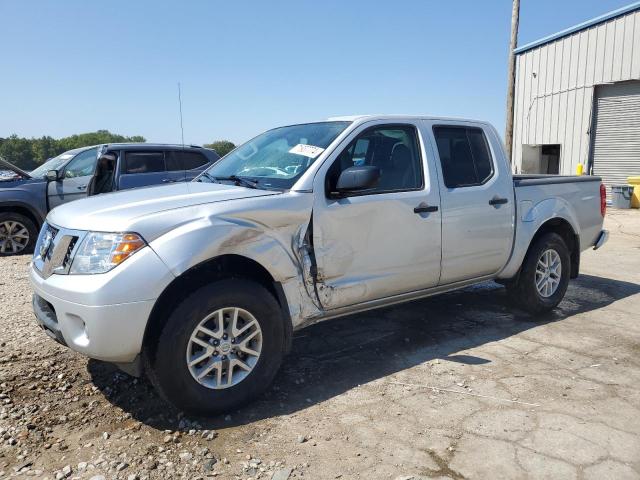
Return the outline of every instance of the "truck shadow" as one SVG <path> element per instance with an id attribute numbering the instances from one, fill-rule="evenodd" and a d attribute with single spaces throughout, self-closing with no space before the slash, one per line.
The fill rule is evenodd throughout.
<path id="1" fill-rule="evenodd" d="M 415 302 L 316 324 L 295 333 L 292 351 L 286 359 L 273 385 L 265 394 L 249 405 L 225 416 L 210 418 L 187 418 L 159 398 L 146 380 L 133 378 L 119 372 L 113 366 L 94 360 L 89 360 L 88 369 L 94 383 L 103 393 L 107 400 L 143 423 L 162 430 L 223 429 L 296 412 L 341 394 L 357 386 L 435 359 L 476 365 L 491 364 L 490 360 L 457 352 L 506 338 L 547 323 L 561 321 L 573 315 L 602 308 L 616 301 L 640 293 L 640 286 L 629 282 L 587 275 L 582 275 L 571 283 L 565 299 L 557 309 L 543 316 L 533 317 L 520 311 L 509 302 L 505 289 L 491 282 Z"/>

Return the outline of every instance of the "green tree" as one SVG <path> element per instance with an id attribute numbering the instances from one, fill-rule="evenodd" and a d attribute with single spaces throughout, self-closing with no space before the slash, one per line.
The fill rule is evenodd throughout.
<path id="1" fill-rule="evenodd" d="M 213 149 L 222 157 L 228 153 L 232 150 L 236 148 L 235 144 L 227 140 L 217 140 L 210 144 L 205 144 L 204 147 Z"/>
<path id="2" fill-rule="evenodd" d="M 19 137 L 14 134 L 7 138 L 0 138 L 0 155 L 6 160 L 25 170 L 32 170 L 48 159 L 68 150 L 87 146 L 110 143 L 146 142 L 145 138 L 141 136 L 125 136 L 111 133 L 107 130 L 99 130 L 94 132 L 79 134 L 59 139 L 55 139 L 49 136 L 28 139 Z"/>
<path id="3" fill-rule="evenodd" d="M 58 140 L 58 144 L 64 151 L 85 146 L 112 143 L 146 142 L 145 138 L 141 136 L 137 136 L 129 137 L 117 134 L 114 134 L 106 130 L 97 130 L 99 131 L 88 133 L 78 134 L 63 138 Z"/>
<path id="4" fill-rule="evenodd" d="M 32 169 L 37 165 L 33 159 L 32 146 L 31 141 L 25 138 L 21 138 L 14 134 L 4 140 L 0 148 L 0 154 L 3 158 L 21 168 L 28 169 Z"/>
<path id="5" fill-rule="evenodd" d="M 33 161 L 37 164 L 41 164 L 49 158 L 56 156 L 60 153 L 59 148 L 56 143 L 56 140 L 49 136 L 44 136 L 38 139 L 32 139 L 32 156 Z"/>

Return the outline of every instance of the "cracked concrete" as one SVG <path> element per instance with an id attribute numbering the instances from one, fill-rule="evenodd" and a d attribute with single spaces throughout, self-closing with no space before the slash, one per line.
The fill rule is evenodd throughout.
<path id="1" fill-rule="evenodd" d="M 262 399 L 225 419 L 196 419 L 203 428 L 215 428 L 220 435 L 210 447 L 217 458 L 237 459 L 249 453 L 254 457 L 277 460 L 295 468 L 291 478 L 331 479 L 335 478 L 546 479 L 640 479 L 640 211 L 610 211 L 605 224 L 612 232 L 609 243 L 599 251 L 584 252 L 580 278 L 571 282 L 565 301 L 551 314 L 532 318 L 512 305 L 502 287 L 489 283 L 418 302 L 318 324 L 296 333 L 292 351 L 273 387 Z M 60 435 L 79 432 L 84 440 L 120 428 L 111 419 L 124 412 L 140 422 L 150 441 L 160 443 L 165 430 L 180 430 L 179 417 L 152 396 L 145 382 L 113 382 L 115 373 L 107 367 L 56 346 L 37 331 L 26 308 L 0 318 L 0 327 L 5 333 L 3 355 L 22 348 L 23 358 L 9 360 L 5 368 L 30 370 L 53 352 L 66 361 L 70 370 L 79 372 L 79 381 L 98 386 L 97 399 L 106 399 L 103 413 L 91 422 L 56 426 Z M 51 394 L 38 399 L 54 415 L 74 408 Z M 31 342 L 21 343 L 7 329 L 9 320 L 34 331 Z M 34 393 L 14 380 L 14 401 L 27 403 Z M 39 450 L 41 464 L 61 469 L 52 454 Z M 223 466 L 218 478 L 247 478 L 243 474 Z M 16 461 L 9 449 L 1 450 L 9 468 Z M 2 286 L 1 294 L 13 295 L 16 284 Z M 430 389 L 423 386 L 453 390 L 460 393 Z M 295 439 L 301 435 L 310 440 L 300 443 Z"/>

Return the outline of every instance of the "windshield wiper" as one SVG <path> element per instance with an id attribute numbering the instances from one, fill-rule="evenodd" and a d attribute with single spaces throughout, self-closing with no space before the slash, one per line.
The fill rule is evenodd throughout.
<path id="1" fill-rule="evenodd" d="M 201 176 L 206 178 L 210 181 L 213 182 L 215 181 L 215 177 L 212 176 L 205 171 L 206 172 L 202 172 L 195 180 L 199 182 L 202 182 L 201 177 L 200 179 Z"/>
<path id="2" fill-rule="evenodd" d="M 258 183 L 257 181 L 244 178 L 235 175 L 225 176 L 212 176 L 208 174 L 204 173 L 208 178 L 214 181 L 220 182 L 221 181 L 232 181 L 236 183 L 236 185 L 240 185 L 244 186 L 248 188 L 257 189 L 258 187 Z"/>

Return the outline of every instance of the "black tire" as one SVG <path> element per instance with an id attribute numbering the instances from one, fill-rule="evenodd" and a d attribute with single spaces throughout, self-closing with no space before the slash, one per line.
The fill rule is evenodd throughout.
<path id="1" fill-rule="evenodd" d="M 278 371 L 285 351 L 285 336 L 284 319 L 278 302 L 264 287 L 251 281 L 236 279 L 218 281 L 200 288 L 181 301 L 170 314 L 160 335 L 152 362 L 147 356 L 147 373 L 150 379 L 163 398 L 181 410 L 191 414 L 212 415 L 236 409 L 255 399 L 267 389 Z M 221 389 L 207 388 L 194 379 L 187 366 L 186 355 L 190 337 L 197 325 L 209 314 L 226 307 L 239 307 L 251 313 L 259 323 L 262 333 L 262 350 L 252 371 L 236 385 Z"/>
<path id="2" fill-rule="evenodd" d="M 564 298 L 568 285 L 571 269 L 571 259 L 569 251 L 562 237 L 554 233 L 547 233 L 538 238 L 530 248 L 525 259 L 520 273 L 516 281 L 507 284 L 507 289 L 511 298 L 517 306 L 531 313 L 536 314 L 548 311 L 556 307 Z M 554 293 L 547 297 L 542 296 L 536 286 L 536 267 L 543 253 L 550 249 L 555 250 L 560 258 L 561 264 L 560 281 Z"/>
<path id="3" fill-rule="evenodd" d="M 0 212 L 0 256 L 9 256 L 27 254 L 32 253 L 38 236 L 38 229 L 31 219 L 21 214 L 10 212 Z M 25 246 L 17 252 L 13 252 L 13 249 L 9 242 L 5 243 L 3 240 L 3 234 L 7 234 L 4 230 L 4 223 L 21 224 L 28 233 L 29 237 Z"/>

